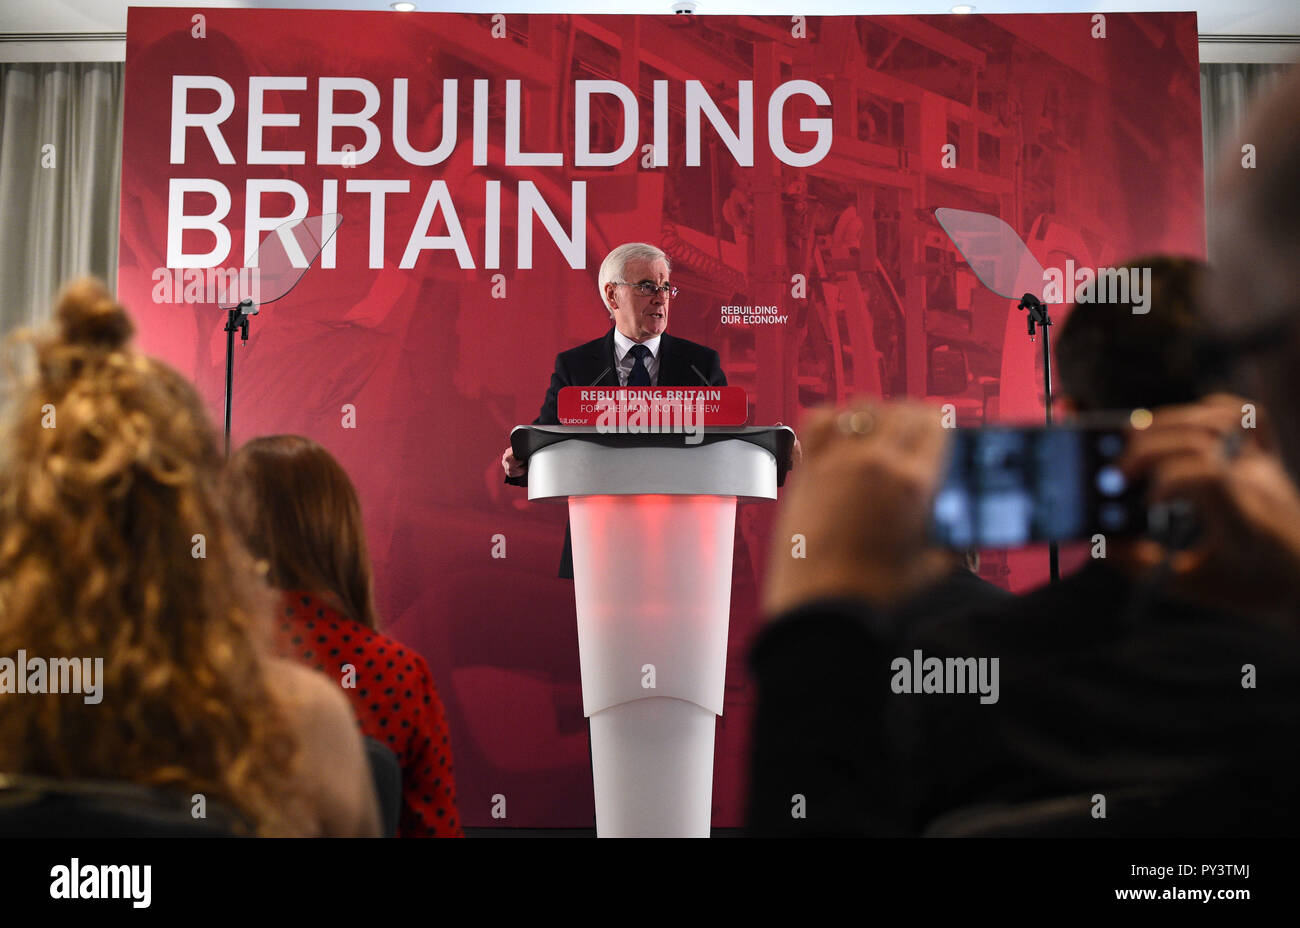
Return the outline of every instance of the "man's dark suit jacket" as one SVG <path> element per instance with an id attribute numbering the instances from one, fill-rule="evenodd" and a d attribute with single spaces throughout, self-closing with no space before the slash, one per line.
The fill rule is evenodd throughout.
<path id="1" fill-rule="evenodd" d="M 571 386 L 588 387 L 597 386 L 616 387 L 620 385 L 615 362 L 615 328 L 611 328 L 604 336 L 558 354 L 548 390 L 534 425 L 558 425 L 558 394 L 561 388 Z M 663 333 L 659 344 L 657 387 L 696 386 L 727 386 L 717 350 Z M 559 570 L 560 578 L 573 578 L 570 535 L 566 526 L 566 537 Z M 518 478 L 505 478 L 507 485 L 527 486 L 526 474 Z"/>
<path id="2" fill-rule="evenodd" d="M 917 835 L 944 813 L 988 805 L 1151 788 L 1172 797 L 1188 834 L 1226 824 L 1227 834 L 1268 834 L 1296 828 L 1300 771 L 1300 626 L 1228 614 L 1152 594 L 1140 597 L 1133 583 L 1100 560 L 1078 574 L 1019 598 L 917 622 L 916 611 L 905 621 L 855 600 L 822 600 L 779 618 L 762 633 L 750 657 L 759 690 L 752 741 L 749 828 L 759 835 Z M 975 694 L 894 694 L 892 660 L 912 656 L 915 648 L 927 657 L 999 657 L 999 702 L 983 705 Z M 791 818 L 792 795 L 806 799 L 806 819 Z M 1243 687 L 1244 666 L 1255 667 L 1256 687 Z M 1218 825 L 1200 821 L 1218 807 Z"/>

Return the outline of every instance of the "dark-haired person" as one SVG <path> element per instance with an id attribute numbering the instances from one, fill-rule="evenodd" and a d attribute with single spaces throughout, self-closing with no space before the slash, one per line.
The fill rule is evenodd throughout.
<path id="1" fill-rule="evenodd" d="M 1203 525 L 1199 543 L 1173 563 L 1173 582 L 1190 596 L 1277 613 L 1300 626 L 1300 377 L 1300 217 L 1295 210 L 1300 197 L 1300 69 L 1294 66 L 1258 104 L 1229 143 L 1215 185 L 1215 206 L 1211 242 L 1214 263 L 1204 307 L 1215 345 L 1269 412 L 1278 454 L 1263 453 L 1251 442 L 1233 457 L 1222 454 L 1224 436 L 1239 430 L 1245 410 L 1183 407 L 1160 416 L 1132 442 L 1130 467 L 1149 480 L 1156 498 L 1185 498 L 1195 503 Z M 1257 166 L 1243 164 L 1240 155 L 1244 142 L 1270 155 Z"/>
<path id="2" fill-rule="evenodd" d="M 800 530 L 808 540 L 806 559 L 791 559 L 778 546 L 772 558 L 764 609 L 772 620 L 751 656 L 760 687 L 751 770 L 750 827 L 758 833 L 916 835 L 947 814 L 995 805 L 1075 798 L 1070 833 L 1085 833 L 1098 796 L 1112 798 L 1109 818 L 1096 826 L 1163 835 L 1286 833 L 1297 826 L 1295 744 L 1300 734 L 1300 634 L 1264 615 L 1229 613 L 1163 583 L 1155 567 L 1169 555 L 1152 542 L 1108 539 L 1107 554 L 1074 576 L 994 608 L 908 629 L 892 623 L 895 606 L 933 587 L 943 562 L 925 543 L 926 514 L 943 464 L 945 439 L 936 413 L 921 406 L 862 407 L 847 418 L 823 411 L 805 431 L 808 453 L 800 475 L 786 493 L 776 538 Z M 1149 314 L 1134 314 L 1128 305 L 1080 304 L 1058 337 L 1063 379 L 1073 408 L 1094 410 L 1173 403 L 1156 409 L 1156 422 L 1179 416 L 1199 422 L 1207 449 L 1241 424 L 1242 400 L 1214 394 L 1195 360 L 1205 327 L 1195 300 L 1202 269 L 1194 262 L 1151 258 L 1153 285 Z M 994 684 L 989 695 L 912 692 L 896 686 L 899 660 L 984 660 Z M 1156 795 L 1167 812 L 1163 821 L 1126 818 L 1125 798 L 1138 792 Z M 1267 444 L 1250 434 L 1242 438 L 1241 459 L 1267 461 Z M 790 818 L 790 796 L 797 791 L 806 799 L 807 819 Z"/>
<path id="3" fill-rule="evenodd" d="M 1136 311 L 1132 302 L 1114 301 L 1076 304 L 1059 329 L 1055 345 L 1060 404 L 1065 412 L 1124 411 L 1196 402 L 1225 385 L 1204 365 L 1203 350 L 1208 331 L 1201 306 L 1207 271 L 1204 262 L 1188 257 L 1152 255 L 1135 259 L 1119 270 L 1123 273 L 1150 273 L 1145 312 Z"/>
<path id="4" fill-rule="evenodd" d="M 380 631 L 358 494 L 344 470 L 322 446 L 301 436 L 281 435 L 250 440 L 232 457 L 227 469 L 227 492 L 234 522 L 252 553 L 266 569 L 269 582 L 282 592 L 276 640 L 281 654 L 317 671 L 341 687 L 351 703 L 361 731 L 393 750 L 401 765 L 403 797 L 399 837 L 463 837 L 456 806 L 450 734 L 438 691 L 424 657 Z"/>
<path id="5" fill-rule="evenodd" d="M 380 822 L 370 773 L 345 698 L 317 676 L 269 652 L 271 596 L 226 520 L 219 489 L 222 461 L 215 435 L 195 390 L 177 372 L 131 348 L 132 324 L 101 283 L 85 279 L 69 286 L 59 299 L 53 330 L 35 338 L 33 369 L 13 388 L 0 445 L 0 658 L 12 659 L 19 649 L 44 659 L 102 660 L 101 699 L 94 703 L 80 694 L 26 694 L 0 688 L 0 773 L 66 780 L 126 782 L 174 791 L 186 805 L 198 793 L 235 810 L 255 835 L 377 836 Z M 201 537 L 204 557 L 193 554 Z"/>

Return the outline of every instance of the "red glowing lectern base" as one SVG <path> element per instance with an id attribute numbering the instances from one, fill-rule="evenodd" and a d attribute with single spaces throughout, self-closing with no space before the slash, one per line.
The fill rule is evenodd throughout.
<path id="1" fill-rule="evenodd" d="M 569 501 L 573 543 L 575 592 L 585 714 L 591 718 L 593 779 L 598 835 L 703 836 L 709 835 L 715 716 L 722 714 L 736 497 L 645 495 L 573 497 Z"/>
<path id="2" fill-rule="evenodd" d="M 710 830 L 715 719 L 723 710 L 736 497 L 775 498 L 794 437 L 789 428 L 706 428 L 692 445 L 680 434 L 603 434 L 592 428 L 521 426 L 511 434 L 517 458 L 529 461 L 529 499 L 569 499 L 584 711 L 590 720 L 597 831 L 599 836 L 708 836 Z"/>

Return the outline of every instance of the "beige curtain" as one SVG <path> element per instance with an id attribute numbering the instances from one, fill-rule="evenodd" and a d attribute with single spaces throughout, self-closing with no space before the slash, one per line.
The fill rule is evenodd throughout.
<path id="1" fill-rule="evenodd" d="M 0 63 L 0 337 L 17 327 L 44 321 L 50 315 L 52 298 L 65 281 L 84 273 L 96 274 L 116 287 L 123 67 L 121 62 Z"/>
<path id="2" fill-rule="evenodd" d="M 1213 228 L 1214 216 L 1212 197 L 1213 180 L 1221 157 L 1225 156 L 1224 145 L 1235 141 L 1234 135 L 1254 99 L 1279 79 L 1286 66 L 1280 64 L 1216 63 L 1200 65 L 1204 165 L 1206 189 L 1207 233 L 1209 242 L 1214 242 Z"/>

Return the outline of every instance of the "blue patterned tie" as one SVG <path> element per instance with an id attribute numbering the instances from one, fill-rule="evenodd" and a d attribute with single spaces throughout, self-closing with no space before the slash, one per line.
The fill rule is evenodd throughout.
<path id="1" fill-rule="evenodd" d="M 652 386 L 651 379 L 648 369 L 645 364 L 645 360 L 652 355 L 649 349 L 645 345 L 637 344 L 632 347 L 629 353 L 633 356 L 634 361 L 627 384 L 629 386 Z"/>

